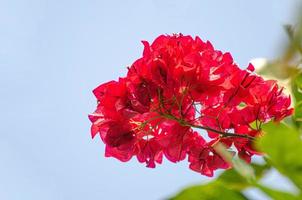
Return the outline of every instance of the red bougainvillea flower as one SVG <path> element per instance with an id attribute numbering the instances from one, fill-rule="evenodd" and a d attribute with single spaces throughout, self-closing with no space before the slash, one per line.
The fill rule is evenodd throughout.
<path id="1" fill-rule="evenodd" d="M 255 74 L 253 65 L 249 64 L 246 70 L 242 70 L 235 64 L 231 55 L 214 49 L 210 42 L 203 42 L 198 36 L 194 39 L 190 36 L 178 35 L 161 35 L 151 44 L 143 40 L 144 49 L 142 57 L 135 61 L 128 69 L 128 74 L 117 81 L 111 81 L 98 86 L 93 92 L 97 99 L 98 103 L 96 110 L 89 117 L 92 123 L 91 133 L 94 138 L 98 133 L 106 146 L 105 156 L 114 157 L 124 162 L 130 160 L 134 155 L 141 162 L 152 168 L 161 163 L 164 155 L 169 161 L 176 163 L 188 158 L 189 168 L 206 176 L 213 176 L 213 172 L 217 169 L 226 169 L 232 166 L 215 149 L 215 144 L 220 143 L 246 161 L 250 162 L 252 156 L 259 153 L 253 146 L 253 139 L 260 136 L 261 125 L 271 120 L 279 121 L 292 114 L 293 110 L 290 106 L 290 97 L 285 95 L 274 80 L 266 80 Z M 196 129 L 205 129 L 209 137 L 208 142 Z"/>

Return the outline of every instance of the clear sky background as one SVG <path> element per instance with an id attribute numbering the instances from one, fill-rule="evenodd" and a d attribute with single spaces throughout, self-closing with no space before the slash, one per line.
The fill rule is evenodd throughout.
<path id="1" fill-rule="evenodd" d="M 127 66 L 141 55 L 143 46 L 139 41 L 144 40 L 151 41 L 161 33 L 178 33 L 198 35 L 204 40 L 210 40 L 217 49 L 231 52 L 237 63 L 245 67 L 252 58 L 262 57 L 273 58 L 280 53 L 280 41 L 287 40 L 282 25 L 293 22 L 299 0 L 255 0 L 251 1 L 237 0 L 222 1 L 214 0 L 122 0 L 118 1 L 114 0 L 19 0 L 0 0 L 0 200 L 118 200 L 122 199 L 133 200 L 153 200 L 162 199 L 176 192 L 183 187 L 192 184 L 210 180 L 190 170 L 186 161 L 178 164 L 172 164 L 166 161 L 155 169 L 149 169 L 135 159 L 127 163 L 122 163 L 112 158 L 104 158 L 104 146 L 100 139 L 90 140 L 90 124 L 87 115 L 93 111 L 96 105 L 95 98 L 90 91 L 100 84 L 125 75 Z M 287 183 L 280 179 L 271 178 L 268 182 L 280 185 Z"/>

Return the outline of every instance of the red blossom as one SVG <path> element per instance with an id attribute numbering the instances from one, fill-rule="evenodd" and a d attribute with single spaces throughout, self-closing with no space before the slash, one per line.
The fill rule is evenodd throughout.
<path id="1" fill-rule="evenodd" d="M 250 163 L 252 155 L 261 153 L 254 148 L 253 139 L 261 136 L 261 125 L 271 120 L 279 121 L 292 114 L 293 110 L 290 106 L 291 99 L 284 94 L 275 81 L 271 80 L 265 80 L 254 73 L 254 66 L 250 63 L 246 70 L 242 70 L 234 62 L 230 53 L 225 53 L 214 49 L 211 43 L 202 41 L 199 37 L 194 38 L 180 34 L 178 35 L 160 35 L 151 45 L 147 41 L 143 41 L 144 48 L 142 57 L 135 61 L 128 69 L 127 75 L 117 81 L 111 81 L 98 86 L 93 92 L 97 99 L 98 103 L 96 110 L 89 117 L 92 123 L 91 132 L 92 138 L 99 134 L 106 146 L 105 156 L 114 157 L 124 162 L 130 160 L 134 155 L 141 162 L 152 168 L 161 163 L 163 156 L 172 162 L 178 162 L 188 158 L 189 168 L 206 176 L 213 176 L 215 169 L 226 169 L 232 166 L 215 151 L 214 145 L 220 141 L 229 151 L 236 151 L 239 157 Z M 210 139 L 206 141 L 194 128 L 205 129 Z"/>

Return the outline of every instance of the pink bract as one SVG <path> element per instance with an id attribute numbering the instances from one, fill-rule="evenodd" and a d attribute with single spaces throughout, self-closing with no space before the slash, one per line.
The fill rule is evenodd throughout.
<path id="1" fill-rule="evenodd" d="M 98 133 L 106 146 L 105 156 L 114 157 L 124 162 L 136 156 L 139 162 L 146 163 L 147 167 L 155 168 L 156 163 L 161 164 L 164 155 L 170 162 L 179 162 L 187 157 L 190 169 L 207 176 L 213 176 L 213 172 L 217 169 L 226 169 L 231 166 L 215 151 L 214 145 L 219 142 L 229 149 L 235 148 L 238 156 L 249 162 L 254 154 L 260 153 L 253 147 L 253 138 L 260 136 L 261 125 L 271 120 L 279 121 L 292 114 L 293 110 L 290 106 L 290 97 L 284 94 L 275 81 L 266 80 L 254 73 L 254 66 L 250 63 L 245 71 L 241 69 L 234 63 L 231 54 L 215 50 L 210 42 L 203 42 L 198 36 L 194 39 L 190 36 L 178 35 L 160 35 L 151 45 L 143 40 L 144 49 L 142 57 L 135 61 L 129 68 L 127 76 L 121 78 L 117 81 L 111 81 L 98 86 L 93 92 L 98 102 L 97 109 L 89 117 L 92 123 L 91 133 L 94 138 Z M 205 140 L 194 128 L 199 128 L 207 130 L 209 141 Z"/>

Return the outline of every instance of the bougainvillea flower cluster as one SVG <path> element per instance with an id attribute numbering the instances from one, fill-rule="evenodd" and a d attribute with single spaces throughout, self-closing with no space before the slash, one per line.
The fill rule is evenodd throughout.
<path id="1" fill-rule="evenodd" d="M 96 110 L 89 117 L 92 123 L 91 133 L 94 138 L 98 133 L 105 144 L 105 157 L 113 157 L 124 162 L 128 161 L 135 156 L 139 162 L 145 163 L 147 167 L 153 168 L 158 164 L 162 163 L 163 157 L 172 162 L 176 163 L 187 158 L 189 163 L 189 168 L 206 176 L 213 176 L 213 172 L 217 169 L 228 169 L 232 166 L 214 149 L 217 143 L 223 144 L 232 154 L 250 162 L 252 156 L 258 153 L 252 145 L 255 138 L 261 136 L 261 125 L 271 120 L 279 121 L 293 112 L 290 106 L 291 102 L 290 97 L 285 95 L 274 80 L 266 80 L 255 74 L 253 65 L 249 64 L 245 70 L 241 69 L 235 64 L 231 55 L 214 49 L 211 43 L 202 41 L 199 37 L 194 38 L 180 34 L 174 35 L 161 35 L 151 44 L 143 40 L 144 49 L 142 57 L 136 60 L 128 69 L 127 75 L 115 81 L 111 81 L 98 86 L 93 92 L 98 102 Z"/>

